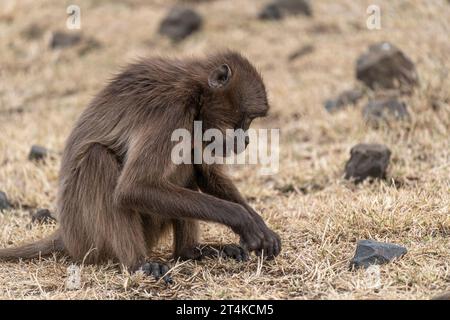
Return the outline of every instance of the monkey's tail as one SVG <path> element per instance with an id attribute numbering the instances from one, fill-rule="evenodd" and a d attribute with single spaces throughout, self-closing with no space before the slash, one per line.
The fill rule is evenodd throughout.
<path id="1" fill-rule="evenodd" d="M 55 252 L 59 252 L 64 251 L 64 245 L 61 238 L 59 230 L 57 230 L 48 237 L 37 241 L 33 243 L 27 244 L 14 248 L 0 249 L 0 261 L 13 261 L 21 259 L 30 259 L 49 255 Z"/>

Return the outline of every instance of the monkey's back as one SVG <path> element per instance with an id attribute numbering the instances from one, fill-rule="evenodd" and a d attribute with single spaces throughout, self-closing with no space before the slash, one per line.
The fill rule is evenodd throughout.
<path id="1" fill-rule="evenodd" d="M 186 103 L 183 99 L 190 95 L 191 88 L 185 87 L 186 78 L 181 74 L 188 71 L 179 62 L 154 59 L 144 61 L 131 65 L 113 79 L 90 103 L 80 116 L 67 140 L 63 154 L 59 178 L 59 187 L 57 201 L 57 213 L 61 226 L 64 242 L 73 258 L 82 258 L 94 243 L 98 252 L 92 255 L 94 261 L 112 256 L 106 235 L 111 231 L 101 229 L 104 224 L 98 222 L 114 213 L 113 198 L 114 190 L 133 132 L 144 125 L 152 126 L 172 112 L 170 108 L 184 108 Z M 98 145 L 108 151 L 100 157 L 97 153 Z M 98 239 L 102 235 L 106 236 L 102 239 Z"/>

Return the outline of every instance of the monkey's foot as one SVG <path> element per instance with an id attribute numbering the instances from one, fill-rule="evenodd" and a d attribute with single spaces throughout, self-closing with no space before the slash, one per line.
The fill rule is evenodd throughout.
<path id="1" fill-rule="evenodd" d="M 193 248 L 188 248 L 182 251 L 178 256 L 181 260 L 190 260 L 188 259 L 196 260 L 200 260 L 204 258 L 216 258 L 220 257 L 225 258 L 231 258 L 239 262 L 248 260 L 248 253 L 245 249 L 238 245 L 234 244 L 229 244 L 225 245 L 198 245 Z"/>
<path id="2" fill-rule="evenodd" d="M 145 262 L 140 268 L 141 272 L 142 270 L 145 275 L 151 276 L 150 275 L 158 279 L 162 278 L 166 284 L 170 284 L 173 282 L 172 278 L 166 273 L 169 271 L 169 267 L 166 265 L 161 263 L 155 262 Z"/>

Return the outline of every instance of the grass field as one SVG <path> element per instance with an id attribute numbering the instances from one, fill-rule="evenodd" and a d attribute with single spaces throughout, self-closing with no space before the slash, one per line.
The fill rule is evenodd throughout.
<path id="1" fill-rule="evenodd" d="M 230 171 L 242 193 L 283 240 L 283 252 L 273 261 L 262 261 L 254 257 L 246 263 L 223 260 L 176 263 L 171 261 L 174 284 L 169 286 L 142 275 L 121 273 L 114 265 L 81 266 L 81 288 L 70 290 L 65 286 L 70 259 L 58 256 L 17 263 L 0 262 L 0 299 L 86 299 L 227 298 L 317 299 L 426 299 L 450 289 L 450 20 L 450 3 L 444 0 L 380 1 L 382 29 L 370 31 L 366 27 L 366 8 L 375 1 L 327 0 L 313 1 L 314 17 L 297 16 L 276 22 L 265 22 L 255 19 L 264 2 L 256 0 L 221 0 L 201 2 L 193 5 L 205 19 L 203 30 L 177 45 L 157 34 L 158 24 L 175 1 L 111 1 L 5 0 L 0 5 L 0 189 L 5 192 L 15 207 L 0 214 L 0 247 L 8 247 L 41 238 L 52 231 L 53 226 L 34 226 L 29 230 L 30 212 L 38 208 L 54 209 L 61 150 L 75 120 L 89 101 L 119 67 L 142 55 L 201 56 L 223 47 L 241 51 L 262 71 L 272 107 L 268 117 L 257 122 L 258 127 L 281 128 L 279 173 L 271 176 L 257 175 L 255 166 L 231 167 Z M 323 100 L 359 85 L 355 78 L 355 60 L 369 45 L 384 40 L 391 41 L 415 61 L 421 83 L 412 96 L 402 98 L 409 106 L 411 121 L 394 123 L 376 129 L 367 125 L 360 114 L 367 97 L 353 107 L 331 114 L 324 109 Z M 392 151 L 387 180 L 355 185 L 343 179 L 343 169 L 352 146 L 361 142 L 385 143 Z M 369 284 L 367 271 L 348 269 L 358 240 L 367 238 L 404 245 L 409 251 L 404 257 L 380 267 L 380 284 L 374 287 Z M 84 38 L 95 38 L 101 46 L 90 48 L 85 42 L 66 49 L 51 50 L 48 45 L 51 31 L 66 30 L 66 6 L 76 2 L 81 8 L 81 32 Z M 238 238 L 223 226 L 203 224 L 203 242 L 235 242 Z M 28 162 L 27 155 L 32 144 L 40 144 L 54 151 L 56 156 L 43 164 Z M 155 249 L 155 257 L 170 260 L 171 244 L 169 239 Z M 293 61 L 287 58 L 304 45 L 313 45 L 314 51 Z"/>

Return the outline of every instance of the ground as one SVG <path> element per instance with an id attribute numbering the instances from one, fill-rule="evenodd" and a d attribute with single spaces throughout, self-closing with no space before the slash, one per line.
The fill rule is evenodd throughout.
<path id="1" fill-rule="evenodd" d="M 258 175 L 256 166 L 230 167 L 231 174 L 245 197 L 283 239 L 283 252 L 273 261 L 261 261 L 254 256 L 246 263 L 223 260 L 171 263 L 174 282 L 171 286 L 141 275 L 119 272 L 115 265 L 81 266 L 81 287 L 72 290 L 65 285 L 70 259 L 58 256 L 14 263 L 0 262 L 0 299 L 142 299 L 175 298 L 255 299 L 426 299 L 450 289 L 450 102 L 449 58 L 450 4 L 446 1 L 376 1 L 381 9 L 381 30 L 368 30 L 366 9 L 373 1 L 329 0 L 313 1 L 314 17 L 290 17 L 280 22 L 263 22 L 255 18 L 264 1 L 215 0 L 192 4 L 205 19 L 203 30 L 177 45 L 157 35 L 158 24 L 175 1 L 113 0 L 45 1 L 2 1 L 0 8 L 0 189 L 6 193 L 15 207 L 0 214 L 0 247 L 8 247 L 42 238 L 53 230 L 54 226 L 28 226 L 31 212 L 38 208 L 54 209 L 61 150 L 75 120 L 92 97 L 120 67 L 140 56 L 201 56 L 224 47 L 239 50 L 262 71 L 272 108 L 267 118 L 256 123 L 258 127 L 281 129 L 279 173 L 270 176 Z M 353 107 L 334 113 L 327 113 L 322 102 L 345 89 L 361 86 L 355 78 L 355 64 L 358 57 L 369 45 L 386 39 L 400 48 L 415 62 L 421 83 L 412 96 L 403 98 L 411 113 L 411 121 L 374 128 L 364 122 L 360 112 L 368 97 Z M 351 146 L 361 142 L 385 143 L 392 151 L 387 180 L 355 185 L 343 179 L 343 171 Z M 359 239 L 372 239 L 404 245 L 409 250 L 405 256 L 370 272 L 348 268 Z M 51 30 L 66 30 L 66 6 L 75 3 L 81 7 L 81 31 L 84 38 L 96 38 L 101 47 L 83 44 L 60 50 L 51 50 L 48 45 Z M 222 226 L 203 224 L 204 242 L 236 242 L 238 238 Z M 43 164 L 26 160 L 31 144 L 43 145 L 54 151 L 52 158 Z M 155 256 L 166 261 L 171 258 L 169 239 L 156 248 Z M 287 59 L 293 52 L 306 45 L 313 45 L 314 51 L 293 61 Z"/>

